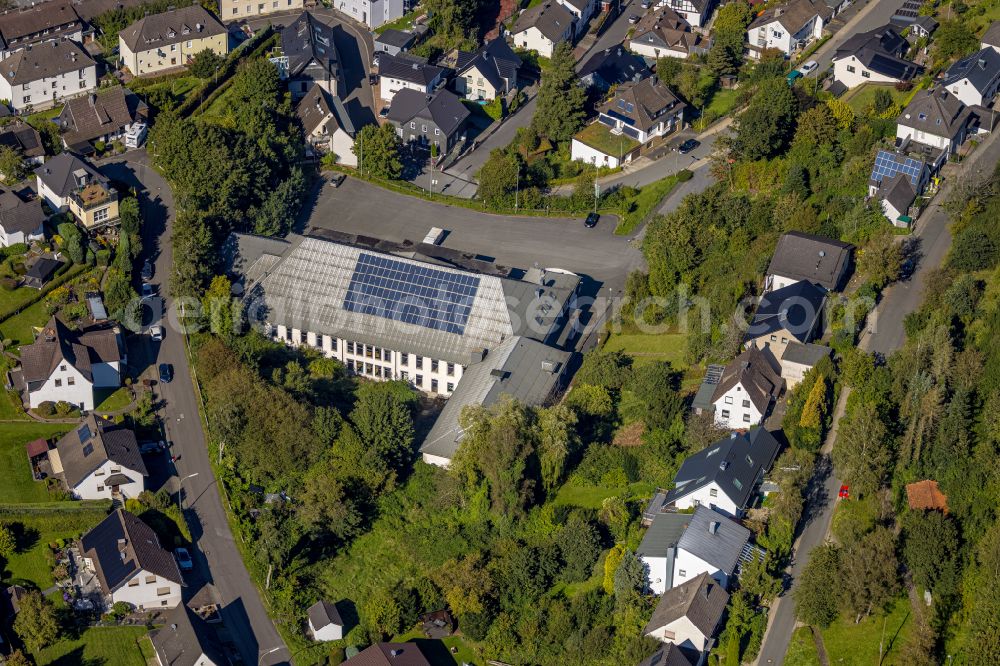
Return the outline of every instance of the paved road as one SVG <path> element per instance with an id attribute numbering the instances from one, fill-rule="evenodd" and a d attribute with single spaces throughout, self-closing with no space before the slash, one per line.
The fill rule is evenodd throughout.
<path id="1" fill-rule="evenodd" d="M 286 663 L 287 652 L 244 565 L 229 528 L 219 491 L 209 461 L 205 438 L 199 418 L 196 393 L 192 384 L 183 339 L 176 326 L 171 326 L 168 319 L 164 341 L 157 346 L 150 342 L 146 347 L 149 373 L 154 373 L 157 363 L 171 363 L 176 376 L 172 383 L 158 386 L 164 405 L 161 411 L 169 440 L 173 442 L 173 454 L 181 456 L 176 462 L 176 471 L 179 477 L 198 474 L 183 481 L 183 498 L 186 516 L 195 542 L 194 555 L 197 570 L 186 576 L 185 600 L 198 591 L 205 582 L 211 582 L 221 595 L 225 630 L 238 647 L 245 664 L 271 664 Z M 173 214 L 173 200 L 169 185 L 149 166 L 146 151 L 136 151 L 121 159 L 114 159 L 101 166 L 102 173 L 135 186 L 139 189 L 143 218 L 144 256 L 153 258 L 155 265 L 154 285 L 168 307 L 173 303 L 167 293 L 167 284 L 172 268 L 170 237 Z M 262 656 L 266 652 L 275 648 L 279 651 Z"/>
<path id="2" fill-rule="evenodd" d="M 962 170 L 948 179 L 932 205 L 919 219 L 913 234 L 919 241 L 921 255 L 910 280 L 893 286 L 887 290 L 872 317 L 871 333 L 862 336 L 858 346 L 865 351 L 890 355 L 905 343 L 904 317 L 919 308 L 923 300 L 923 285 L 930 272 L 942 264 L 951 242 L 947 216 L 940 203 L 946 201 L 951 187 L 963 177 L 978 177 L 990 174 L 1000 158 L 1000 139 L 993 133 L 962 166 Z M 840 483 L 831 472 L 829 454 L 835 440 L 836 431 L 849 391 L 845 391 L 838 404 L 833 427 L 825 445 L 806 500 L 806 522 L 793 552 L 797 554 L 790 570 L 792 591 L 808 560 L 811 550 L 826 540 Z M 777 601 L 770 615 L 768 628 L 756 664 L 782 664 L 795 627 L 795 605 L 789 591 Z"/>
<path id="3" fill-rule="evenodd" d="M 443 173 L 436 176 L 438 187 L 448 186 L 448 194 L 470 198 L 475 195 L 475 175 L 488 158 L 492 149 L 505 147 L 510 144 L 519 128 L 529 125 L 535 113 L 536 99 L 532 99 L 483 142 L 480 146 L 454 164 Z M 622 11 L 615 21 L 597 40 L 578 63 L 578 69 L 592 53 L 621 44 L 629 29 L 628 16 L 633 13 L 643 13 L 639 6 L 640 0 L 632 0 L 624 3 Z M 423 175 L 414 182 L 426 187 L 427 176 Z"/>

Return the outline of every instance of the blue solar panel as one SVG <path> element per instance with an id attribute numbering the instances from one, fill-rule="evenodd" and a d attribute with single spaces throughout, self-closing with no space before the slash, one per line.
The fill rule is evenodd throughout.
<path id="1" fill-rule="evenodd" d="M 81 444 L 88 442 L 91 438 L 92 434 L 88 424 L 84 424 L 79 428 L 78 433 Z"/>
<path id="2" fill-rule="evenodd" d="M 878 151 L 870 180 L 877 182 L 892 178 L 901 172 L 908 176 L 911 183 L 915 188 L 919 188 L 921 175 L 925 169 L 925 165 L 922 161 L 906 157 L 901 160 L 893 153 L 888 151 Z"/>
<path id="3" fill-rule="evenodd" d="M 463 334 L 480 281 L 478 276 L 459 274 L 413 264 L 384 256 L 360 253 L 344 301 L 344 310 L 361 313 L 457 334 Z"/>
<path id="4" fill-rule="evenodd" d="M 616 124 L 615 120 L 603 114 L 599 115 L 599 121 L 604 124 L 610 127 L 615 127 L 617 123 Z"/>

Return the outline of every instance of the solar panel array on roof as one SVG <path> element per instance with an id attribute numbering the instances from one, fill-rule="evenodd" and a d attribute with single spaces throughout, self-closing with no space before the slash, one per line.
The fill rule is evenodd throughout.
<path id="1" fill-rule="evenodd" d="M 884 179 L 892 179 L 899 171 L 908 176 L 912 185 L 918 189 L 920 177 L 925 165 L 922 161 L 907 157 L 900 162 L 897 156 L 892 152 L 881 150 L 877 154 L 871 177 L 873 181 L 880 182 Z"/>
<path id="2" fill-rule="evenodd" d="M 477 276 L 445 271 L 400 261 L 386 256 L 360 253 L 344 301 L 344 310 L 372 315 L 436 330 L 463 335 L 481 279 Z"/>
<path id="3" fill-rule="evenodd" d="M 93 444 L 89 443 L 84 445 L 83 450 L 84 457 L 89 457 L 94 451 Z"/>
<path id="4" fill-rule="evenodd" d="M 81 444 L 85 443 L 91 439 L 92 435 L 89 425 L 85 424 L 80 427 L 78 431 Z"/>

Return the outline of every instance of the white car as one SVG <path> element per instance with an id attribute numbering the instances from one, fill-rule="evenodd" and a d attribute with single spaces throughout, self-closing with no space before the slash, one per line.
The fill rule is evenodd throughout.
<path id="1" fill-rule="evenodd" d="M 151 339 L 155 342 L 161 342 L 163 339 L 164 330 L 162 326 L 158 325 L 150 327 L 149 331 Z"/>
<path id="2" fill-rule="evenodd" d="M 815 60 L 810 60 L 799 67 L 798 70 L 803 76 L 806 76 L 818 68 L 818 64 Z"/>

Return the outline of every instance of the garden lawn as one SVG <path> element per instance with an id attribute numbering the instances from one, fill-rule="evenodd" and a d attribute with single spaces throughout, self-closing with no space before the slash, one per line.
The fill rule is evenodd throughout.
<path id="1" fill-rule="evenodd" d="M 622 134 L 617 135 L 613 134 L 608 126 L 600 122 L 593 122 L 577 133 L 574 138 L 584 144 L 608 155 L 616 155 L 620 157 L 630 152 L 639 146 L 638 142 L 631 138 Z"/>
<path id="2" fill-rule="evenodd" d="M 8 312 L 29 301 L 38 295 L 38 290 L 23 286 L 10 291 L 4 289 L 0 289 L 0 312 Z"/>
<path id="3" fill-rule="evenodd" d="M 869 106 L 874 100 L 877 90 L 882 89 L 888 91 L 895 103 L 902 105 L 909 94 L 908 92 L 897 91 L 892 84 L 865 83 L 846 94 L 843 98 L 856 114 L 861 114 L 865 108 Z"/>
<path id="4" fill-rule="evenodd" d="M 648 334 L 637 333 L 614 333 L 604 345 L 604 351 L 622 351 L 634 357 L 636 364 L 646 363 L 654 361 L 668 361 L 674 369 L 681 370 L 685 369 L 684 357 L 686 350 L 686 336 L 682 333 Z"/>
<path id="5" fill-rule="evenodd" d="M 55 438 L 70 430 L 71 424 L 46 424 L 29 421 L 22 423 L 0 423 L 0 477 L 3 481 L 0 485 L 0 503 L 24 503 L 45 502 L 51 500 L 43 482 L 34 482 L 30 469 L 24 444 L 38 438 Z"/>
<path id="6" fill-rule="evenodd" d="M 426 639 L 421 628 L 417 626 L 408 632 L 394 637 L 390 641 L 401 643 L 412 642 L 421 646 L 421 650 L 428 658 L 432 666 L 458 666 L 465 663 L 479 665 L 483 662 L 461 636 L 451 636 L 437 641 Z M 451 647 L 455 647 L 457 651 L 452 655 Z M 440 649 L 442 643 L 445 649 Z"/>
<path id="7" fill-rule="evenodd" d="M 30 535 L 26 543 L 19 544 L 19 551 L 7 558 L 6 571 L 3 579 L 18 579 L 29 580 L 43 590 L 54 585 L 49 559 L 49 544 L 61 539 L 66 540 L 73 539 L 95 526 L 104 516 L 100 510 L 80 510 L 69 515 L 72 520 L 63 520 L 63 524 L 53 529 L 51 521 L 46 520 L 43 514 L 33 521 L 31 513 L 23 513 L 9 517 L 12 522 L 22 524 Z M 79 503 L 73 502 L 61 502 L 70 507 L 67 512 L 72 512 Z"/>
<path id="8" fill-rule="evenodd" d="M 736 105 L 738 97 L 738 91 L 733 89 L 723 89 L 719 88 L 714 92 L 708 105 L 704 110 L 702 116 L 695 121 L 692 126 L 697 131 L 703 131 L 707 126 L 724 117 L 730 114 Z"/>
<path id="9" fill-rule="evenodd" d="M 43 299 L 10 318 L 0 324 L 0 334 L 5 339 L 10 339 L 15 347 L 30 344 L 34 341 L 34 328 L 44 326 L 50 317 Z"/>
<path id="10" fill-rule="evenodd" d="M 787 666 L 818 666 L 819 662 L 815 644 L 809 627 L 803 626 L 795 629 L 790 644 L 785 656 L 784 664 Z"/>
<path id="11" fill-rule="evenodd" d="M 147 633 L 144 627 L 90 627 L 76 640 L 64 639 L 38 652 L 33 655 L 38 666 L 72 664 L 100 664 L 110 666 L 146 666 L 147 658 L 139 644 Z"/>
<path id="12" fill-rule="evenodd" d="M 112 412 L 126 408 L 131 404 L 132 398 L 128 387 L 123 386 L 112 391 L 107 389 L 101 390 L 95 392 L 95 401 L 97 405 L 94 411 L 98 413 Z"/>
<path id="13" fill-rule="evenodd" d="M 679 181 L 676 175 L 672 175 L 643 187 L 632 201 L 633 209 L 625 215 L 621 217 L 614 233 L 620 235 L 627 235 L 632 233 L 674 188 Z"/>
<path id="14" fill-rule="evenodd" d="M 855 624 L 852 618 L 842 615 L 828 628 L 821 631 L 830 663 L 840 666 L 866 666 L 880 663 L 884 666 L 905 666 L 901 658 L 901 649 L 911 629 L 912 619 L 908 600 L 904 597 L 897 600 L 888 614 L 874 614 Z M 795 631 L 785 660 L 786 666 L 808 666 L 819 663 L 815 646 L 808 628 L 803 627 Z M 880 642 L 884 639 L 885 658 L 879 661 Z"/>

